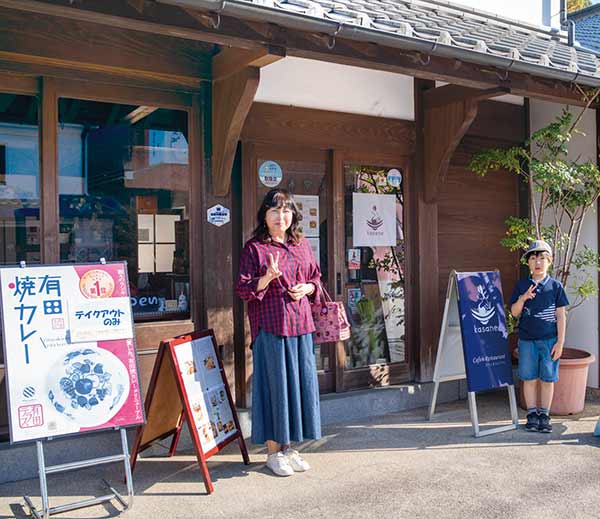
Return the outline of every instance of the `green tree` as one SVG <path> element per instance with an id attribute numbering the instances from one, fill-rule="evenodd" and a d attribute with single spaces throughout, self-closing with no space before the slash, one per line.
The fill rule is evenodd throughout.
<path id="1" fill-rule="evenodd" d="M 598 293 L 597 276 L 596 272 L 600 271 L 600 253 L 587 246 L 578 248 L 585 216 L 594 211 L 600 196 L 600 169 L 592 162 L 581 162 L 578 157 L 569 156 L 568 144 L 576 134 L 584 135 L 576 129 L 583 114 L 599 97 L 600 89 L 582 93 L 586 105 L 576 118 L 568 108 L 549 125 L 533 133 L 525 145 L 504 149 L 487 149 L 475 154 L 470 162 L 470 169 L 482 177 L 493 171 L 503 170 L 519 175 L 528 187 L 528 203 L 530 212 L 527 218 L 511 216 L 506 220 L 507 230 L 501 244 L 512 251 L 526 248 L 533 239 L 547 240 L 554 249 L 553 274 L 566 288 L 570 280 L 570 289 L 577 295 L 570 309 L 580 306 L 585 299 Z"/>
<path id="2" fill-rule="evenodd" d="M 567 5 L 567 9 L 569 13 L 577 11 L 584 8 L 588 7 L 592 4 L 591 0 L 568 0 Z"/>

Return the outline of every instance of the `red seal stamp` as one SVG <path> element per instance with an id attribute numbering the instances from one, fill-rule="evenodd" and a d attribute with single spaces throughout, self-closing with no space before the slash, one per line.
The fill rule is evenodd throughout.
<path id="1" fill-rule="evenodd" d="M 35 404 L 18 407 L 19 428 L 28 428 L 39 427 L 44 424 L 43 411 L 42 405 L 38 404 Z"/>
<path id="2" fill-rule="evenodd" d="M 79 284 L 82 294 L 87 298 L 93 299 L 100 298 L 110 298 L 114 292 L 115 288 L 115 283 L 112 276 L 103 270 L 98 269 L 94 269 L 83 274 Z"/>

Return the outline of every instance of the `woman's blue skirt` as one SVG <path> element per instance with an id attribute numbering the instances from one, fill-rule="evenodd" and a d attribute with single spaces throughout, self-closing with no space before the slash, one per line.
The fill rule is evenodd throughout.
<path id="1" fill-rule="evenodd" d="M 252 439 L 253 444 L 264 444 L 267 439 L 283 444 L 321 438 L 321 428 L 319 390 L 312 334 L 289 337 L 277 336 L 261 330 L 253 343 Z"/>

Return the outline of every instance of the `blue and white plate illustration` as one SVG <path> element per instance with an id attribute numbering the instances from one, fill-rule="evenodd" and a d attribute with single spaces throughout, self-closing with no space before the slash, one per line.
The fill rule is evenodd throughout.
<path id="1" fill-rule="evenodd" d="M 108 351 L 95 346 L 85 347 L 81 344 L 78 349 L 70 350 L 58 359 L 48 372 L 47 385 L 47 396 L 53 407 L 67 419 L 81 427 L 94 427 L 107 422 L 119 411 L 127 399 L 129 392 L 129 379 L 126 367 L 115 355 Z"/>

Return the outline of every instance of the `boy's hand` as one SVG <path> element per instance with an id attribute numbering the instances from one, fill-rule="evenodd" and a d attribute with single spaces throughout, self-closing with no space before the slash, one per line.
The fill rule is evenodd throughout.
<path id="1" fill-rule="evenodd" d="M 555 361 L 559 359 L 562 355 L 563 349 L 563 344 L 557 342 L 553 347 L 551 351 L 552 360 Z"/>
<path id="2" fill-rule="evenodd" d="M 524 303 L 525 302 L 536 297 L 536 295 L 535 291 L 537 287 L 537 283 L 535 284 L 530 286 L 526 292 L 520 296 L 520 297 Z"/>

